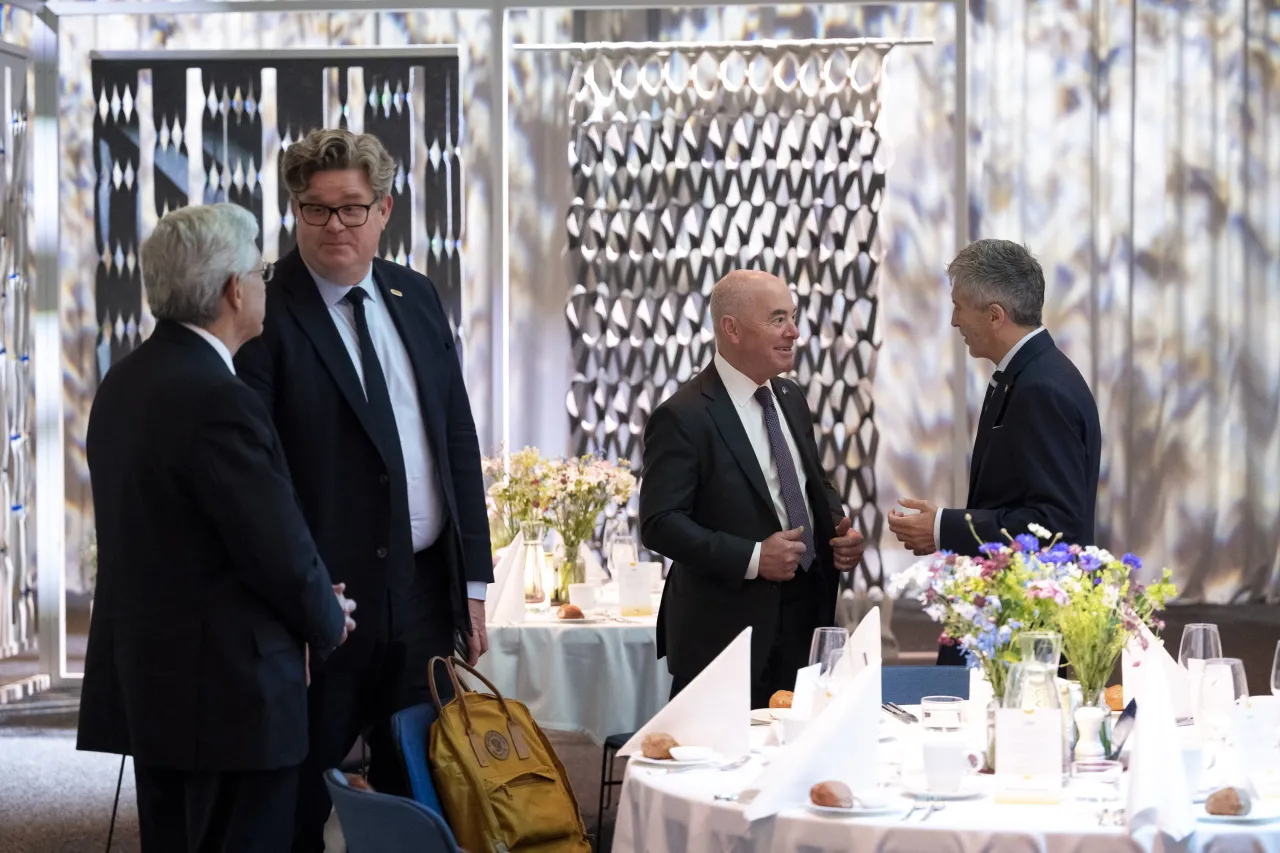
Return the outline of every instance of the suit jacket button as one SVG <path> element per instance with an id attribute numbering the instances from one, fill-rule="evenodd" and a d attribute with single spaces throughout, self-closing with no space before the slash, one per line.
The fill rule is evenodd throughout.
<path id="1" fill-rule="evenodd" d="M 379 547 L 376 551 L 376 556 L 380 559 L 386 559 L 388 552 L 386 547 Z"/>
<path id="2" fill-rule="evenodd" d="M 387 474 L 383 473 L 384 474 L 379 475 L 379 483 L 386 486 L 389 482 L 389 478 Z"/>

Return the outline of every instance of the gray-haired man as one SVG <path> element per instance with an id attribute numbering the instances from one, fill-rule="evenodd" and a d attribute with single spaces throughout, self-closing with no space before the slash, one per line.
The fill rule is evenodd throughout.
<path id="1" fill-rule="evenodd" d="M 299 766 L 308 751 L 305 649 L 321 659 L 345 640 L 354 607 L 330 581 L 298 505 L 275 431 L 258 396 L 236 377 L 232 357 L 242 344 L 263 331 L 265 280 L 271 273 L 255 246 L 257 223 L 242 207 L 224 204 L 180 209 L 163 217 L 140 251 L 148 302 L 159 323 L 149 339 L 110 370 L 96 393 L 86 443 L 97 523 L 99 570 L 81 703 L 78 748 L 133 756 L 143 851 L 147 853 L 286 851 L 291 843 Z"/>

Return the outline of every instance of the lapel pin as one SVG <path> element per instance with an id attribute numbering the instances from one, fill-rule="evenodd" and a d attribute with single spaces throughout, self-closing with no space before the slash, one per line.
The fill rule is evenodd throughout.
<path id="1" fill-rule="evenodd" d="M 391 294 L 397 297 L 401 297 L 404 295 L 398 290 L 394 289 L 390 289 Z"/>

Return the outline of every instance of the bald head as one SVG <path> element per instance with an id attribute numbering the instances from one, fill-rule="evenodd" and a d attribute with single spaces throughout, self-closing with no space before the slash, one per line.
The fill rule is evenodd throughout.
<path id="1" fill-rule="evenodd" d="M 776 276 L 759 270 L 736 270 L 725 275 L 713 288 L 709 306 L 717 342 L 717 350 L 732 366 L 761 384 L 774 376 L 791 370 L 793 363 L 792 345 L 798 336 L 794 319 L 794 304 L 789 286 Z"/>

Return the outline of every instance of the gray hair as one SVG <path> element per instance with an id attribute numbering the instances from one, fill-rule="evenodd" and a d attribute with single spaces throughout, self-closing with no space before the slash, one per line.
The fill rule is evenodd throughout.
<path id="1" fill-rule="evenodd" d="M 295 197 L 305 192 L 313 175 L 322 171 L 362 169 L 368 178 L 376 201 L 390 194 L 397 169 L 396 163 L 378 138 L 371 134 L 356 134 L 343 129 L 318 129 L 311 131 L 302 139 L 289 145 L 281 159 L 282 181 L 289 193 Z"/>
<path id="2" fill-rule="evenodd" d="M 720 321 L 725 316 L 732 316 L 740 318 L 750 299 L 749 285 L 763 278 L 773 278 L 769 273 L 757 270 L 735 270 L 729 272 L 714 285 L 709 302 L 709 308 L 713 324 L 713 328 L 717 335 L 720 333 Z"/>
<path id="3" fill-rule="evenodd" d="M 256 243 L 259 227 L 252 213 L 237 204 L 219 203 L 177 209 L 163 216 L 140 248 L 140 262 L 144 286 L 151 311 L 156 318 L 208 327 L 220 314 L 220 303 L 226 284 L 232 276 L 249 272 L 261 262 Z"/>
<path id="4" fill-rule="evenodd" d="M 1008 240 L 984 239 L 972 243 L 960 251 L 946 269 L 954 291 L 975 306 L 1001 305 L 1016 325 L 1024 327 L 1041 326 L 1045 286 L 1043 271 L 1039 263 L 1026 247 Z"/>

